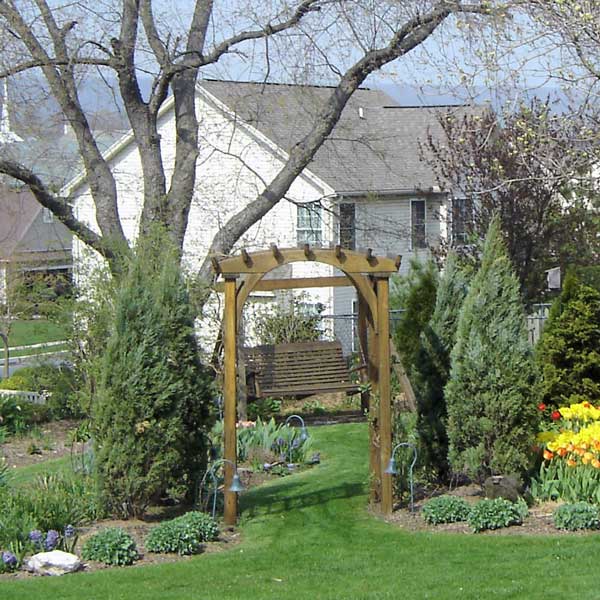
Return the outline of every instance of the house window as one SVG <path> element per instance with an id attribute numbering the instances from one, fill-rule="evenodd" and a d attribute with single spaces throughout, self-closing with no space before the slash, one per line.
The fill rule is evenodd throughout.
<path id="1" fill-rule="evenodd" d="M 427 246 L 426 241 L 425 204 L 425 200 L 411 200 L 411 246 L 413 249 L 420 248 L 424 248 Z"/>
<path id="2" fill-rule="evenodd" d="M 43 208 L 42 211 L 42 218 L 44 223 L 50 224 L 54 222 L 54 216 L 52 212 L 47 208 Z"/>
<path id="3" fill-rule="evenodd" d="M 452 240 L 454 245 L 462 245 L 468 242 L 468 233 L 469 235 L 473 220 L 473 210 L 472 201 L 467 198 L 454 198 L 452 201 Z"/>
<path id="4" fill-rule="evenodd" d="M 307 243 L 313 245 L 322 245 L 322 209 L 320 205 L 316 203 L 297 205 L 297 238 L 298 244 L 303 244 Z"/>
<path id="5" fill-rule="evenodd" d="M 341 203 L 339 206 L 339 244 L 344 248 L 355 250 L 356 246 L 355 213 L 355 204 L 351 203 Z"/>

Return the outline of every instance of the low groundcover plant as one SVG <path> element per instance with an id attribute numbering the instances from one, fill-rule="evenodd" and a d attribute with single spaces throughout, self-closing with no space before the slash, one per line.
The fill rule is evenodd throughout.
<path id="1" fill-rule="evenodd" d="M 430 499 L 423 507 L 422 511 L 423 517 L 427 523 L 436 525 L 439 524 L 466 521 L 470 511 L 470 506 L 468 502 L 462 498 L 445 495 Z"/>
<path id="2" fill-rule="evenodd" d="M 191 511 L 182 516 L 162 523 L 151 530 L 146 540 L 146 547 L 150 552 L 163 553 L 176 553 L 180 555 L 196 554 L 202 551 L 203 542 L 215 540 L 219 532 L 217 525 L 209 515 L 195 511 Z"/>
<path id="3" fill-rule="evenodd" d="M 81 554 L 83 559 L 88 560 L 95 560 L 109 565 L 118 566 L 122 566 L 131 565 L 139 556 L 135 542 L 129 534 L 120 528 L 107 528 L 92 536 L 84 543 Z"/>

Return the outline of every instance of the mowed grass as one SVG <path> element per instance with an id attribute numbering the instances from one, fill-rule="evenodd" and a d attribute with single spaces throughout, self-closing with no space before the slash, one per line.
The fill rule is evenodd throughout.
<path id="1" fill-rule="evenodd" d="M 325 462 L 312 470 L 269 483 L 242 495 L 241 543 L 226 551 L 159 566 L 113 569 L 58 578 L 33 578 L 16 582 L 3 580 L 0 584 L 2 599 L 155 599 L 159 600 L 216 599 L 347 599 L 378 598 L 485 599 L 489 598 L 550 599 L 595 599 L 600 597 L 599 542 L 597 535 L 538 537 L 407 533 L 369 515 L 366 510 L 367 452 L 367 431 L 364 424 L 313 428 L 311 432 Z"/>
<path id="2" fill-rule="evenodd" d="M 70 456 L 58 458 L 39 463 L 12 469 L 9 472 L 9 479 L 10 485 L 17 486 L 25 485 L 33 481 L 38 477 L 43 475 L 61 473 L 72 473 L 72 460 Z"/>
<path id="3" fill-rule="evenodd" d="M 12 347 L 66 340 L 66 334 L 63 328 L 56 323 L 41 319 L 33 320 L 18 320 L 12 323 L 9 339 L 9 345 Z"/>

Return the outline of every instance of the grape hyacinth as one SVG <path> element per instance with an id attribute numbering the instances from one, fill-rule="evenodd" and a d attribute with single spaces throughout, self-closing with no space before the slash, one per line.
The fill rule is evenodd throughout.
<path id="1" fill-rule="evenodd" d="M 4 551 L 3 553 L 2 551 L 2 560 L 5 566 L 11 569 L 14 569 L 17 565 L 17 558 L 12 552 L 8 551 Z"/>
<path id="2" fill-rule="evenodd" d="M 41 545 L 43 541 L 43 535 L 41 531 L 37 530 L 32 530 L 29 534 L 28 536 L 30 541 L 32 542 L 36 545 Z"/>
<path id="3" fill-rule="evenodd" d="M 55 549 L 59 541 L 60 535 L 56 530 L 48 530 L 45 541 L 44 546 L 46 550 L 50 551 Z"/>

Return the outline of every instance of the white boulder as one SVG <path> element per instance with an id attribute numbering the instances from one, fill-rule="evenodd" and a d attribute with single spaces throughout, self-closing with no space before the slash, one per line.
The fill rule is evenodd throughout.
<path id="1" fill-rule="evenodd" d="M 58 550 L 54 550 L 49 552 L 44 552 L 33 555 L 27 562 L 26 566 L 27 570 L 37 574 L 55 576 L 77 571 L 81 566 L 81 562 L 76 555 Z"/>

